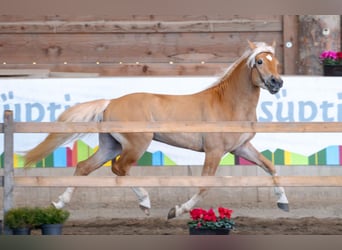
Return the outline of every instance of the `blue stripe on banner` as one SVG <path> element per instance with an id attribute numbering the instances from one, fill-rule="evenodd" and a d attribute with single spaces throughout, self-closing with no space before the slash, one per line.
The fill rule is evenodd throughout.
<path id="1" fill-rule="evenodd" d="M 326 148 L 326 164 L 329 165 L 339 165 L 339 147 L 337 146 L 331 146 Z"/>
<path id="2" fill-rule="evenodd" d="M 158 152 L 154 152 L 152 155 L 152 165 L 155 166 L 163 166 L 164 164 L 164 156 L 162 152 L 160 151 L 156 151 Z"/>
<path id="3" fill-rule="evenodd" d="M 58 168 L 62 168 L 67 167 L 67 155 L 66 148 L 64 147 L 59 147 L 61 148 L 57 148 L 53 153 L 54 165 L 54 167 Z"/>

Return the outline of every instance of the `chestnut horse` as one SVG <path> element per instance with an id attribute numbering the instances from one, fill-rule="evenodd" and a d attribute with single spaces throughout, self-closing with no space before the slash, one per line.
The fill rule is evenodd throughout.
<path id="1" fill-rule="evenodd" d="M 255 43 L 248 41 L 249 47 L 242 56 L 230 67 L 218 81 L 208 88 L 195 94 L 185 95 L 167 95 L 147 93 L 136 93 L 109 100 L 102 99 L 78 104 L 64 111 L 58 118 L 58 122 L 125 121 L 245 121 L 257 121 L 256 110 L 260 93 L 260 88 L 265 89 L 272 94 L 277 93 L 282 86 L 283 82 L 277 70 L 278 61 L 275 55 L 275 43 L 271 46 L 264 43 Z M 154 140 L 175 146 L 205 153 L 205 159 L 202 171 L 202 176 L 214 176 L 222 156 L 229 152 L 246 159 L 258 165 L 272 176 L 276 176 L 276 170 L 272 163 L 255 149 L 250 142 L 255 133 L 139 133 L 99 133 L 99 148 L 93 155 L 86 160 L 78 163 L 74 175 L 85 176 L 102 166 L 106 162 L 112 159 L 112 172 L 119 176 L 128 175 L 131 167 L 145 152 L 152 140 Z M 25 166 L 30 165 L 44 158 L 60 145 L 75 138 L 75 134 L 65 133 L 51 133 L 38 145 L 25 154 Z M 191 210 L 198 201 L 202 199 L 208 189 L 202 188 L 190 199 L 181 205 L 177 205 L 169 211 L 168 218 L 174 218 Z M 139 201 L 140 206 L 146 214 L 149 214 L 150 202 L 148 193 L 144 188 L 134 187 L 133 189 Z M 286 211 L 289 210 L 288 201 L 283 188 L 279 186 L 274 177 L 274 186 L 278 207 Z M 68 187 L 57 202 L 53 202 L 55 207 L 62 208 L 70 200 L 75 187 Z"/>

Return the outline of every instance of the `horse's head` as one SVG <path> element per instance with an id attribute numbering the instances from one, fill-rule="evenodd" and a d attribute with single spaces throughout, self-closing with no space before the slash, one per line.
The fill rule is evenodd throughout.
<path id="1" fill-rule="evenodd" d="M 274 54 L 275 48 L 275 41 L 271 47 L 263 43 L 253 43 L 249 41 L 249 45 L 252 50 L 252 52 L 248 59 L 247 63 L 251 70 L 251 75 L 253 84 L 260 87 L 268 90 L 272 94 L 277 93 L 283 85 L 283 81 L 280 76 L 278 72 L 278 61 Z"/>

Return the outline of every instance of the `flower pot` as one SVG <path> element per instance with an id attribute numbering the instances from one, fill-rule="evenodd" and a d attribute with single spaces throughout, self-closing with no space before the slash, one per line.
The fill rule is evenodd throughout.
<path id="1" fill-rule="evenodd" d="M 226 229 L 222 228 L 214 229 L 196 228 L 189 228 L 189 234 L 192 235 L 228 235 L 230 233 L 230 229 Z"/>
<path id="2" fill-rule="evenodd" d="M 63 224 L 45 224 L 41 226 L 42 235 L 60 235 L 62 234 L 62 230 Z"/>
<path id="3" fill-rule="evenodd" d="M 342 76 L 342 65 L 325 65 L 323 66 L 324 76 Z"/>
<path id="4" fill-rule="evenodd" d="M 13 230 L 12 228 L 13 235 L 30 235 L 31 233 L 31 228 L 14 228 Z"/>

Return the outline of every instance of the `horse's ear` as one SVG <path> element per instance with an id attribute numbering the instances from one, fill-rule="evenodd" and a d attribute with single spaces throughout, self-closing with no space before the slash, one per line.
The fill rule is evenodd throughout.
<path id="1" fill-rule="evenodd" d="M 252 42 L 248 40 L 247 40 L 249 45 L 252 50 L 254 50 L 257 46 Z"/>
<path id="2" fill-rule="evenodd" d="M 277 41 L 273 40 L 272 46 L 275 50 L 276 46 L 276 42 Z"/>

